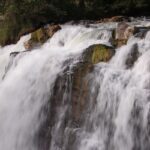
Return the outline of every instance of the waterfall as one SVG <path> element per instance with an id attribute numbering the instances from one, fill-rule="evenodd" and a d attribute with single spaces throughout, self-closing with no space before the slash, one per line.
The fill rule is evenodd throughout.
<path id="1" fill-rule="evenodd" d="M 94 72 L 89 75 L 92 81 L 91 88 L 91 101 L 93 101 L 93 97 L 97 94 L 96 101 L 96 106 L 90 110 L 90 105 L 89 108 L 89 112 L 86 116 L 86 121 L 82 129 L 79 134 L 80 141 L 79 150 L 148 150 L 150 146 L 149 123 L 149 108 L 150 104 L 149 100 L 150 96 L 150 59 L 149 61 L 150 53 L 150 48 L 149 37 L 150 33 L 149 31 L 144 39 L 138 39 L 133 37 L 128 41 L 127 45 L 121 47 L 116 50 L 116 53 L 109 63 L 100 63 L 96 65 Z M 131 68 L 128 68 L 126 62 L 128 60 L 135 45 L 136 45 L 139 56 Z"/>
<path id="2" fill-rule="evenodd" d="M 17 44 L 7 46 L 0 49 L 0 150 L 149 150 L 150 144 L 149 112 L 150 84 L 150 31 L 146 35 L 143 39 L 132 36 L 128 41 L 127 44 L 115 50 L 115 54 L 108 63 L 101 62 L 95 65 L 92 71 L 85 76 L 89 86 L 88 100 L 82 118 L 83 118 L 80 125 L 72 121 L 72 90 L 73 82 L 72 78 L 74 68 L 80 61 L 85 49 L 94 44 L 103 44 L 111 47 L 112 30 L 116 27 L 116 23 L 91 25 L 88 28 L 83 25 L 72 25 L 66 24 L 61 26 L 61 30 L 56 32 L 53 37 L 40 47 L 32 49 L 31 51 L 26 51 L 23 45 L 23 43 L 31 38 L 29 34 L 21 38 Z M 132 59 L 132 54 L 136 54 L 134 59 Z M 65 78 L 61 77 L 65 74 Z"/>

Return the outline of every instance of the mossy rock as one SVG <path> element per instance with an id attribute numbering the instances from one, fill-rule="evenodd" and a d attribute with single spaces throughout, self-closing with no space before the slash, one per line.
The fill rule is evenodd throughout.
<path id="1" fill-rule="evenodd" d="M 37 30 L 31 34 L 31 40 L 34 42 L 41 43 L 41 44 L 45 42 L 48 38 L 48 37 L 44 29 L 42 28 L 41 28 Z"/>
<path id="2" fill-rule="evenodd" d="M 58 25 L 48 25 L 44 27 L 42 27 L 40 28 L 31 33 L 31 39 L 28 41 L 24 43 L 24 46 L 26 50 L 31 50 L 31 49 L 39 46 L 45 43 L 48 39 L 52 37 L 55 33 L 56 32 L 62 28 Z"/>
<path id="3" fill-rule="evenodd" d="M 82 56 L 80 62 L 76 64 L 76 65 L 72 70 L 73 74 L 72 75 L 72 117 L 75 123 L 76 122 L 82 122 L 81 117 L 86 105 L 87 101 L 88 101 L 89 85 L 88 81 L 86 78 L 86 77 L 93 69 L 95 64 L 99 63 L 100 62 L 105 62 L 109 61 L 114 54 L 114 52 L 115 52 L 113 48 L 105 45 L 99 44 L 95 45 L 93 45 L 88 48 L 84 51 Z"/>
<path id="4" fill-rule="evenodd" d="M 91 46 L 90 47 L 86 49 L 83 55 L 83 60 L 86 61 L 90 62 L 92 64 L 96 64 L 102 61 L 105 62 L 109 61 L 111 57 L 112 57 L 114 53 L 114 49 L 111 47 L 105 45 L 99 44 Z"/>

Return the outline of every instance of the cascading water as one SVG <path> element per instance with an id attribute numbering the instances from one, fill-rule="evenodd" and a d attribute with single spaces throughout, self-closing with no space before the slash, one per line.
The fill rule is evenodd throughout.
<path id="1" fill-rule="evenodd" d="M 150 147 L 149 122 L 149 112 L 150 84 L 150 59 L 149 61 L 150 53 L 150 46 L 149 37 L 150 33 L 149 31 L 144 39 L 138 39 L 133 37 L 128 41 L 127 45 L 120 48 L 115 51 L 117 51 L 115 55 L 109 63 L 99 63 L 96 67 L 94 72 L 90 76 L 92 81 L 91 90 L 91 101 L 93 101 L 93 96 L 97 93 L 96 103 L 95 107 L 90 110 L 90 114 L 87 115 L 86 123 L 84 125 L 83 129 L 80 131 L 79 136 L 81 141 L 78 149 L 81 150 L 148 150 Z M 131 68 L 128 68 L 127 63 L 126 63 L 130 57 L 134 46 L 136 45 L 139 57 L 137 61 L 136 60 Z"/>
<path id="2" fill-rule="evenodd" d="M 7 150 L 32 150 L 37 149 L 34 142 L 35 136 L 41 124 L 45 117 L 42 113 L 42 108 L 46 105 L 48 100 L 49 100 L 54 83 L 59 73 L 61 73 L 63 69 L 63 62 L 73 57 L 77 57 L 81 51 L 90 45 L 101 42 L 105 41 L 107 42 L 110 37 L 102 35 L 109 34 L 107 31 L 103 31 L 99 34 L 100 29 L 95 29 L 91 28 L 87 29 L 85 27 L 81 26 L 76 27 L 67 25 L 63 27 L 63 29 L 54 35 L 52 39 L 46 42 L 41 48 L 33 50 L 34 51 L 24 52 L 23 42 L 30 38 L 30 36 L 23 37 L 16 45 L 11 45 L 1 49 L 0 77 L 2 81 L 1 80 L 0 87 L 0 127 L 0 149 Z M 13 60 L 9 59 L 10 52 L 18 51 L 20 52 Z M 11 63 L 10 65 L 9 60 Z"/>
<path id="3" fill-rule="evenodd" d="M 15 45 L 11 45 L 0 49 L 0 150 L 149 150 L 150 145 L 149 132 L 149 122 L 150 72 L 150 63 L 149 59 L 150 55 L 150 32 L 147 33 L 146 37 L 142 39 L 131 37 L 126 45 L 116 49 L 116 55 L 107 63 L 100 63 L 96 65 L 91 73 L 87 75 L 86 79 L 90 82 L 90 89 L 87 107 L 83 116 L 83 120 L 80 127 L 76 125 L 72 126 L 70 121 L 65 121 L 72 116 L 69 113 L 71 109 L 72 81 L 72 68 L 77 64 L 85 49 L 94 44 L 103 44 L 111 46 L 110 41 L 112 37 L 112 29 L 116 27 L 116 23 L 111 24 L 105 24 L 91 25 L 87 28 L 82 25 L 72 26 L 74 25 L 63 25 L 61 30 L 54 34 L 55 35 L 42 46 L 31 51 L 24 51 L 23 43 L 30 38 L 30 34 L 24 37 Z M 55 102 L 49 103 L 54 92 L 55 84 L 59 76 L 63 74 L 67 67 L 69 67 L 64 85 L 65 89 L 63 95 L 57 95 L 61 100 L 56 100 L 58 107 L 53 111 Z M 42 144 L 42 136 L 39 131 L 43 127 L 50 129 L 47 133 L 49 138 L 47 139 L 49 144 Z M 136 51 L 136 56 L 133 61 L 130 60 L 131 54 Z M 46 113 L 48 111 L 55 113 L 51 115 L 52 121 Z M 46 127 L 43 125 L 46 121 L 50 122 L 50 126 Z M 13 52 L 20 52 L 15 56 L 11 55 Z M 47 105 L 51 105 L 47 111 L 45 109 Z M 75 138 L 71 138 L 71 133 L 75 134 Z M 73 141 L 71 146 L 70 140 Z M 38 140 L 37 136 L 41 136 Z"/>

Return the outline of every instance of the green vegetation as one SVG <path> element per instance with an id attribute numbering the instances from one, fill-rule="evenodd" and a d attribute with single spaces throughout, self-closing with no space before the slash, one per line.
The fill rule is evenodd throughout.
<path id="1" fill-rule="evenodd" d="M 96 64 L 101 61 L 107 61 L 111 58 L 112 54 L 112 50 L 110 50 L 110 48 L 103 45 L 97 45 L 93 47 L 92 62 L 94 64 Z"/>
<path id="2" fill-rule="evenodd" d="M 117 15 L 138 16 L 142 15 L 142 16 L 150 14 L 149 10 L 150 2 L 146 0 L 0 0 L 0 17 L 3 16 L 5 17 L 5 20 L 2 22 L 0 18 L 0 43 L 1 45 L 5 45 L 17 41 L 21 35 L 33 30 L 38 27 L 50 22 L 54 22 L 55 23 L 60 22 L 64 22 L 69 20 L 90 19 L 98 19 L 111 16 Z"/>

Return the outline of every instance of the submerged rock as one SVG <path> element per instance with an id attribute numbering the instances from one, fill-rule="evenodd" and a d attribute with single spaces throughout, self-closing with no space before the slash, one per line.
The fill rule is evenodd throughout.
<path id="1" fill-rule="evenodd" d="M 141 38 L 141 39 L 145 37 L 147 33 L 150 29 L 150 27 L 136 27 L 135 37 L 140 38 Z"/>
<path id="2" fill-rule="evenodd" d="M 138 58 L 140 54 L 139 53 L 138 48 L 138 44 L 136 43 L 135 45 L 134 43 L 129 54 L 128 55 L 126 62 L 126 64 L 127 68 L 131 68 L 134 64 Z"/>
<path id="3" fill-rule="evenodd" d="M 62 28 L 58 25 L 47 25 L 47 26 L 40 28 L 32 33 L 31 34 L 31 39 L 28 41 L 24 43 L 24 45 L 25 49 L 29 50 L 35 47 L 39 46 L 45 42 L 54 35 L 54 33 L 61 29 Z"/>

